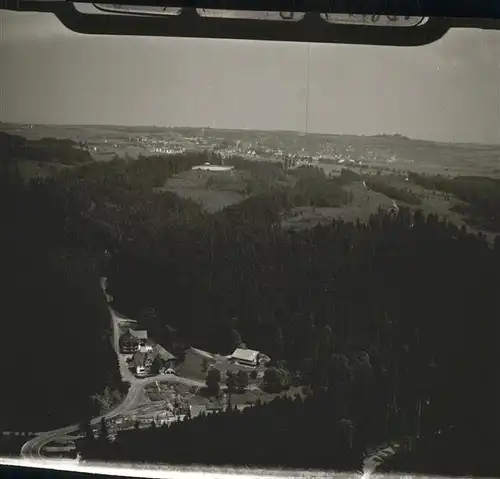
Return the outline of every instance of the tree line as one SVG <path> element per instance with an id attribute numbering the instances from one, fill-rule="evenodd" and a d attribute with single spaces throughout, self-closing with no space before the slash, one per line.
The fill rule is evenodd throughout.
<path id="1" fill-rule="evenodd" d="M 372 190 L 382 194 L 388 197 L 397 201 L 406 203 L 407 205 L 416 206 L 421 205 L 421 199 L 416 195 L 412 192 L 410 188 L 398 188 L 386 183 L 381 177 L 373 176 L 375 177 L 367 177 L 365 181 L 368 188 Z"/>
<path id="2" fill-rule="evenodd" d="M 451 178 L 441 175 L 427 175 L 410 173 L 409 177 L 411 181 L 427 189 L 435 190 L 443 192 L 453 196 L 465 203 L 454 206 L 454 210 L 464 215 L 468 224 L 475 227 L 497 233 L 500 233 L 500 180 L 487 177 L 475 176 L 459 176 Z"/>
<path id="3" fill-rule="evenodd" d="M 0 131 L 0 156 L 4 158 L 53 163 L 59 163 L 65 165 L 76 165 L 93 161 L 92 157 L 88 151 L 81 149 L 77 143 L 72 140 L 68 139 L 43 138 L 35 140 L 29 140 L 23 137 L 17 135 L 13 135 Z"/>
<path id="4" fill-rule="evenodd" d="M 362 450 L 357 442 L 352 424 L 341 416 L 329 397 L 323 395 L 304 399 L 279 398 L 266 405 L 260 404 L 240 411 L 229 406 L 225 411 L 217 414 L 203 413 L 194 418 L 159 427 L 152 423 L 150 427 L 119 432 L 114 442 L 109 441 L 104 431 L 97 440 L 90 435 L 78 442 L 77 446 L 83 458 L 122 462 L 213 465 L 350 470 L 360 470 L 362 466 Z"/>

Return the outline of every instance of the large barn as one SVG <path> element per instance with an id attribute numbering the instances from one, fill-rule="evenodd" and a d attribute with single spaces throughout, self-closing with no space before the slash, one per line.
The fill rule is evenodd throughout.
<path id="1" fill-rule="evenodd" d="M 231 360 L 233 360 L 242 365 L 256 367 L 259 362 L 259 357 L 260 353 L 257 351 L 248 349 L 237 348 L 230 357 Z"/>

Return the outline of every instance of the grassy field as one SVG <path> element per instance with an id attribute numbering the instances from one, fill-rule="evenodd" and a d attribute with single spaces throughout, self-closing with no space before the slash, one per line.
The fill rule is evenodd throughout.
<path id="1" fill-rule="evenodd" d="M 156 191 L 169 191 L 177 194 L 182 197 L 197 201 L 208 213 L 214 213 L 228 206 L 238 203 L 252 195 L 257 195 L 268 190 L 273 187 L 278 186 L 277 182 L 261 173 L 236 169 L 228 172 L 194 171 L 187 171 L 168 179 L 164 187 Z M 279 182 L 279 186 L 292 186 L 296 181 L 295 177 L 283 175 Z M 249 188 L 253 189 L 251 194 Z"/>
<path id="2" fill-rule="evenodd" d="M 186 354 L 181 365 L 176 368 L 176 373 L 180 376 L 187 377 L 198 380 L 203 381 L 205 380 L 208 368 L 214 366 L 217 361 L 214 355 L 210 358 L 197 354 L 193 353 L 186 353 Z"/>
<path id="3" fill-rule="evenodd" d="M 459 227 L 465 226 L 471 231 L 477 233 L 482 232 L 492 242 L 495 235 L 486 231 L 482 231 L 468 226 L 463 217 L 458 213 L 452 210 L 457 205 L 463 204 L 463 202 L 452 195 L 433 190 L 429 190 L 406 179 L 406 176 L 396 175 L 383 175 L 382 178 L 385 183 L 393 187 L 403 189 L 408 188 L 413 194 L 419 198 L 421 203 L 415 206 L 409 206 L 414 210 L 419 209 L 425 214 L 435 214 Z"/>
<path id="4" fill-rule="evenodd" d="M 43 163 L 34 162 L 30 161 L 19 161 L 18 164 L 21 175 L 24 179 L 28 181 L 35 178 L 43 178 L 54 175 L 62 169 L 67 168 L 67 167 L 59 164 Z"/>
<path id="5" fill-rule="evenodd" d="M 452 209 L 463 202 L 451 195 L 436 191 L 428 190 L 406 179 L 404 175 L 386 173 L 376 177 L 377 181 L 397 190 L 407 190 L 418 199 L 419 204 L 408 204 L 396 198 L 371 190 L 364 186 L 363 182 L 355 182 L 343 187 L 351 192 L 353 200 L 351 204 L 335 208 L 324 208 L 302 207 L 292 209 L 283 220 L 283 227 L 289 229 L 298 229 L 309 228 L 318 224 L 324 224 L 335 220 L 354 221 L 358 219 L 363 222 L 367 221 L 370 215 L 376 213 L 379 207 L 387 211 L 395 205 L 409 207 L 413 210 L 420 209 L 425 215 L 435 214 L 460 228 L 465 225 L 471 232 L 484 234 L 489 241 L 494 241 L 495 234 L 475 228 L 469 227 L 462 216 Z"/>
<path id="6" fill-rule="evenodd" d="M 371 214 L 375 214 L 380 207 L 388 210 L 393 207 L 393 201 L 389 198 L 379 193 L 370 190 L 364 186 L 362 182 L 354 182 L 343 188 L 352 193 L 353 199 L 351 203 L 345 206 L 324 208 L 304 207 L 293 208 L 289 214 L 284 219 L 282 224 L 284 228 L 291 229 L 300 229 L 330 222 L 335 219 L 341 219 L 345 221 L 355 221 L 358 219 L 363 222 L 367 221 Z"/>
<path id="7" fill-rule="evenodd" d="M 214 213 L 226 207 L 239 202 L 246 198 L 245 189 L 245 178 L 243 172 L 220 172 L 198 171 L 188 171 L 169 179 L 163 189 L 175 193 L 181 197 L 188 198 L 197 202 L 209 213 Z"/>

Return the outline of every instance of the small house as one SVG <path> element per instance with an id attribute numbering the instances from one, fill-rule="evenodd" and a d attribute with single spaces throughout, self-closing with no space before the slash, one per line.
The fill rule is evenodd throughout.
<path id="1" fill-rule="evenodd" d="M 170 369 L 174 366 L 174 363 L 177 357 L 175 356 L 160 345 L 156 343 L 152 350 L 152 355 L 159 360 L 160 366 L 161 368 Z"/>
<path id="2" fill-rule="evenodd" d="M 135 375 L 139 377 L 143 377 L 147 376 L 148 372 L 148 366 L 147 353 L 137 351 L 134 355 L 132 359 L 129 364 L 131 368 Z"/>
<path id="3" fill-rule="evenodd" d="M 150 352 L 147 353 L 146 365 L 149 369 L 150 373 L 155 375 L 160 373 L 166 369 L 171 369 L 174 364 L 176 357 L 160 345 L 159 344 L 155 344 Z"/>

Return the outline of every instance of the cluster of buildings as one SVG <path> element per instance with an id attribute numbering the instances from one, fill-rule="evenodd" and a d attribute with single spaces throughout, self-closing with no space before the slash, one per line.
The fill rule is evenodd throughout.
<path id="1" fill-rule="evenodd" d="M 188 376 L 197 372 L 203 375 L 212 367 L 219 369 L 224 377 L 228 371 L 234 372 L 244 370 L 250 373 L 254 370 L 262 370 L 264 365 L 270 361 L 269 357 L 261 352 L 243 347 L 236 348 L 232 354 L 227 356 L 211 353 L 192 347 L 188 348 L 184 353 L 181 366 L 178 358 L 159 344 L 149 339 L 147 330 L 129 327 L 121 332 L 118 342 L 120 353 L 128 356 L 127 361 L 129 368 L 136 377 L 141 378 L 162 374 L 175 374 L 174 367 L 184 366 L 180 369 L 185 369 Z"/>
<path id="2" fill-rule="evenodd" d="M 336 163 L 348 163 L 357 164 L 368 163 L 376 159 L 377 155 L 368 149 L 361 150 L 349 144 L 341 144 L 337 142 L 326 142 L 314 148 L 315 153 L 309 152 L 305 147 L 292 152 L 287 152 L 281 147 L 268 146 L 259 140 L 247 141 L 238 140 L 233 144 L 222 138 L 205 136 L 203 129 L 200 136 L 172 138 L 174 137 L 163 138 L 142 136 L 129 140 L 135 140 L 136 144 L 141 146 L 152 153 L 161 154 L 172 154 L 185 153 L 188 149 L 209 151 L 220 159 L 226 159 L 236 155 L 248 159 L 268 159 L 286 162 L 288 169 L 306 165 L 314 165 L 321 162 Z M 200 167 L 208 165 L 201 165 L 195 169 L 204 169 Z"/>
<path id="3" fill-rule="evenodd" d="M 179 370 L 186 375 L 199 378 L 200 380 L 204 378 L 209 369 L 214 368 L 218 369 L 221 374 L 221 380 L 225 381 L 230 373 L 236 374 L 242 370 L 248 373 L 251 379 L 260 379 L 263 377 L 265 366 L 270 360 L 268 356 L 258 351 L 242 348 L 237 348 L 232 354 L 227 356 L 211 353 L 192 347 L 185 350 L 183 362 Z"/>
<path id="4" fill-rule="evenodd" d="M 182 140 L 176 140 L 172 138 L 164 138 L 141 136 L 142 137 L 130 138 L 137 146 L 141 147 L 151 153 L 157 154 L 172 155 L 185 153 L 187 148 L 194 148 L 198 146 L 198 143 L 187 138 Z"/>
<path id="5" fill-rule="evenodd" d="M 136 377 L 146 377 L 152 375 L 161 373 L 172 374 L 174 373 L 173 367 L 176 360 L 175 356 L 160 345 L 155 343 L 149 339 L 146 330 L 136 330 L 129 328 L 120 336 L 119 342 L 120 352 L 124 354 L 132 355 L 128 360 L 129 367 L 133 372 Z"/>

